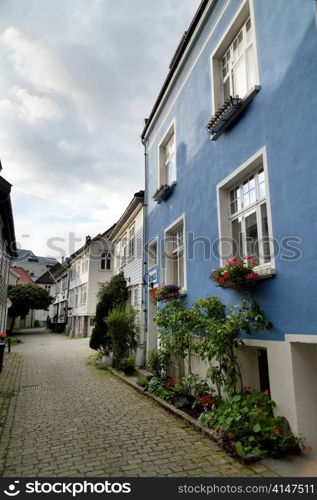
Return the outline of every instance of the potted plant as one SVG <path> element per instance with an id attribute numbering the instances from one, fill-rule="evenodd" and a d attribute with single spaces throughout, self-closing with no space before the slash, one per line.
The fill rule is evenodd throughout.
<path id="1" fill-rule="evenodd" d="M 180 287 L 177 285 L 171 284 L 167 285 L 165 284 L 161 284 L 160 286 L 156 288 L 153 294 L 153 300 L 157 301 L 161 301 L 169 299 L 178 298 L 179 294 Z"/>
<path id="2" fill-rule="evenodd" d="M 225 263 L 225 266 L 212 271 L 210 278 L 217 283 L 217 286 L 224 288 L 230 288 L 238 290 L 249 290 L 254 287 L 259 278 L 259 274 L 253 270 L 258 264 L 253 256 L 248 256 L 244 259 L 238 258 L 234 258 Z"/>
<path id="3" fill-rule="evenodd" d="M 124 358 L 122 363 L 123 365 L 123 370 L 126 376 L 127 375 L 131 375 L 134 373 L 135 369 L 135 362 L 134 358 L 130 357 L 126 357 L 128 358 Z"/>

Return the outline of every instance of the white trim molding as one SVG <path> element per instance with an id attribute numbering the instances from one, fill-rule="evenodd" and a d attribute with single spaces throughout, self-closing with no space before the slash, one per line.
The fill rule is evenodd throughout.
<path id="1" fill-rule="evenodd" d="M 249 205 L 245 210 L 241 210 L 241 213 L 265 202 L 266 204 L 268 232 L 271 258 L 269 262 L 263 262 L 256 269 L 262 278 L 274 276 L 276 267 L 275 264 L 271 210 L 267 161 L 266 147 L 264 146 L 251 157 L 231 173 L 217 185 L 217 201 L 218 225 L 220 248 L 220 261 L 222 266 L 232 255 L 232 236 L 230 208 L 229 192 L 241 181 L 258 170 L 263 168 L 266 191 L 263 200 L 257 201 Z M 226 243 L 231 242 L 226 253 Z M 259 221 L 257 221 L 257 226 L 260 227 Z M 261 239 L 261 235 L 259 232 L 259 239 Z"/>

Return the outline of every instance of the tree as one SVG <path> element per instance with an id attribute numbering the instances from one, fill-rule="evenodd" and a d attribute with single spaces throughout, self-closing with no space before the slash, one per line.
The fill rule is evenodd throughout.
<path id="1" fill-rule="evenodd" d="M 102 288 L 99 294 L 99 301 L 96 308 L 95 322 L 90 341 L 90 348 L 97 350 L 103 353 L 107 352 L 111 349 L 112 341 L 111 336 L 108 331 L 108 325 L 103 321 L 113 309 L 125 306 L 128 298 L 128 292 L 125 279 L 122 272 L 111 278 L 109 284 Z"/>
<path id="2" fill-rule="evenodd" d="M 109 335 L 111 336 L 113 353 L 113 366 L 118 369 L 123 369 L 123 359 L 127 356 L 130 349 L 134 350 L 137 346 L 135 320 L 137 313 L 131 305 L 125 308 L 113 309 L 104 320 L 108 328 Z"/>
<path id="3" fill-rule="evenodd" d="M 15 318 L 20 316 L 24 317 L 28 314 L 30 310 L 47 310 L 53 299 L 47 290 L 39 286 L 30 284 L 28 285 L 16 285 L 8 288 L 8 296 L 12 304 L 8 311 L 8 315 L 13 318 L 10 327 L 10 334 L 12 331 Z"/>

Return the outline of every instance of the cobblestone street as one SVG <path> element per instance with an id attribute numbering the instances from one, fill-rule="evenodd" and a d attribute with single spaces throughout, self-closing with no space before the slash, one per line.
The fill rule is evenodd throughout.
<path id="1" fill-rule="evenodd" d="M 263 465 L 244 466 L 234 461 L 210 441 L 161 408 L 154 402 L 135 392 L 115 377 L 86 363 L 93 352 L 88 347 L 88 339 L 69 339 L 62 335 L 39 332 L 21 334 L 22 343 L 13 347 L 13 353 L 7 355 L 7 361 L 0 379 L 0 390 L 2 394 L 14 390 L 14 394 L 3 400 L 0 424 L 4 426 L 1 438 L 0 467 L 2 476 L 8 477 L 17 476 L 55 477 L 70 476 L 102 476 L 106 477 L 139 476 L 275 476 L 272 472 Z"/>

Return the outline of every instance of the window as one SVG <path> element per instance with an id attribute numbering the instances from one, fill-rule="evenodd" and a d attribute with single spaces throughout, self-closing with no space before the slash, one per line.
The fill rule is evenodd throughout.
<path id="1" fill-rule="evenodd" d="M 87 298 L 87 285 L 84 285 L 80 287 L 80 304 L 82 305 L 86 304 Z"/>
<path id="2" fill-rule="evenodd" d="M 178 285 L 183 290 L 185 286 L 184 265 L 184 230 L 183 219 L 165 232 L 165 251 L 164 255 L 165 273 L 165 283 Z"/>
<path id="3" fill-rule="evenodd" d="M 140 306 L 139 301 L 139 291 L 138 286 L 134 286 L 128 289 L 129 298 L 128 301 L 130 305 L 136 309 L 139 309 Z"/>
<path id="4" fill-rule="evenodd" d="M 135 253 L 135 224 L 134 224 L 130 227 L 129 232 L 129 257 L 133 257 Z"/>
<path id="5" fill-rule="evenodd" d="M 81 267 L 81 271 L 82 273 L 86 273 L 88 270 L 88 259 L 86 258 L 87 259 L 83 260 Z"/>
<path id="6" fill-rule="evenodd" d="M 266 177 L 264 167 L 263 155 L 258 156 L 245 167 L 238 169 L 238 174 L 232 176 L 228 182 L 225 181 L 218 186 L 218 196 L 219 204 L 218 208 L 220 217 L 221 255 L 223 262 L 232 257 L 238 257 L 243 258 L 248 255 L 254 256 L 258 262 L 260 267 L 272 265 L 273 257 L 273 250 L 271 247 L 271 224 L 269 219 L 268 200 L 268 189 L 266 183 Z"/>
<path id="7" fill-rule="evenodd" d="M 214 100 L 214 114 L 224 104 L 229 97 L 238 97 L 242 99 L 257 85 L 259 84 L 256 53 L 253 21 L 250 15 L 249 3 L 247 1 L 240 10 L 226 33 L 221 41 L 212 57 L 213 88 Z"/>
<path id="8" fill-rule="evenodd" d="M 231 45 L 229 47 L 221 60 L 221 69 L 222 103 L 231 96 L 235 97 L 238 96 L 241 98 L 245 96 L 247 92 L 255 83 L 254 60 L 254 52 L 252 32 L 251 22 L 250 18 L 248 18 Z"/>
<path id="9" fill-rule="evenodd" d="M 176 182 L 176 150 L 175 131 L 174 124 L 173 124 L 166 135 L 159 148 L 160 175 L 159 176 L 159 186 L 166 185 L 171 185 Z"/>
<path id="10" fill-rule="evenodd" d="M 155 238 L 149 243 L 148 248 L 148 265 L 149 269 L 150 269 L 155 266 L 157 266 L 158 252 L 158 243 L 157 238 Z"/>
<path id="11" fill-rule="evenodd" d="M 79 292 L 78 286 L 76 289 L 75 287 L 75 291 L 74 306 L 76 307 L 78 306 Z"/>
<path id="12" fill-rule="evenodd" d="M 120 253 L 120 261 L 121 259 L 120 265 L 123 266 L 126 264 L 127 256 L 127 234 L 125 234 L 121 240 L 120 245 L 121 250 Z"/>
<path id="13" fill-rule="evenodd" d="M 109 252 L 103 252 L 101 255 L 101 269 L 104 270 L 110 270 L 111 268 L 111 253 Z"/>

